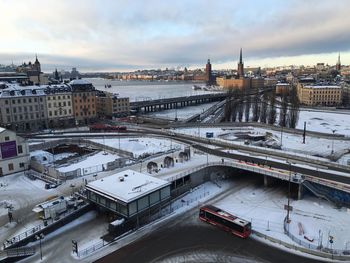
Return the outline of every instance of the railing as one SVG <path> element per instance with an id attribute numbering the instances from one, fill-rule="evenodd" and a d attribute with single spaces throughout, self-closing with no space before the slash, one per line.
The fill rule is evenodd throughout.
<path id="1" fill-rule="evenodd" d="M 34 255 L 36 251 L 35 247 L 33 246 L 29 247 L 21 247 L 9 249 L 6 250 L 6 253 L 7 257 L 16 257 L 27 256 Z"/>
<path id="2" fill-rule="evenodd" d="M 284 230 L 285 232 L 288 236 L 290 238 L 296 243 L 304 248 L 306 248 L 310 250 L 311 251 L 306 251 L 308 253 L 324 257 L 335 259 L 346 260 L 350 260 L 350 250 L 331 249 L 327 247 L 323 247 L 321 242 L 317 245 L 309 243 L 293 235 L 289 230 L 289 223 L 288 223 L 286 218 L 285 217 L 284 224 Z M 295 246 L 294 248 L 301 251 L 305 252 L 301 249 Z"/>
<path id="3" fill-rule="evenodd" d="M 77 210 L 72 209 L 63 213 L 59 215 L 59 219 L 57 220 L 51 219 L 44 221 L 47 223 L 41 223 L 33 227 L 32 228 L 12 237 L 8 238 L 3 244 L 3 248 L 6 249 L 15 245 L 20 242 L 32 237 L 37 234 L 39 234 L 44 230 L 51 225 L 58 223 L 59 221 L 72 214 L 76 213 L 80 209 L 88 205 L 86 204 L 82 204 L 84 205 L 79 206 Z"/>

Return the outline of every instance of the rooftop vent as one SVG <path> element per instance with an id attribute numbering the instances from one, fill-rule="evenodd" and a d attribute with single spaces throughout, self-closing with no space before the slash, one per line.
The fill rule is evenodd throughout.
<path id="1" fill-rule="evenodd" d="M 128 177 L 128 174 L 123 175 L 126 177 Z"/>
<path id="2" fill-rule="evenodd" d="M 124 181 L 124 177 L 122 176 L 120 176 L 119 179 L 120 182 L 123 182 Z"/>

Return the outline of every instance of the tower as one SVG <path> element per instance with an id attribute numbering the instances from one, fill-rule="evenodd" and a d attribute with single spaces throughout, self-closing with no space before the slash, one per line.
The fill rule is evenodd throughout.
<path id="1" fill-rule="evenodd" d="M 40 73 L 41 71 L 41 66 L 39 60 L 38 62 L 37 54 L 36 57 L 34 64 L 36 70 Z"/>
<path id="2" fill-rule="evenodd" d="M 210 59 L 208 59 L 206 66 L 205 74 L 205 78 L 207 85 L 211 85 L 212 83 L 212 69 L 210 61 Z"/>
<path id="3" fill-rule="evenodd" d="M 336 64 L 336 70 L 339 71 L 341 70 L 341 65 L 340 56 L 340 52 L 338 55 L 338 60 Z"/>
<path id="4" fill-rule="evenodd" d="M 240 52 L 239 62 L 238 65 L 237 70 L 239 78 L 243 78 L 244 76 L 244 65 L 242 59 L 242 49 L 241 47 Z"/>

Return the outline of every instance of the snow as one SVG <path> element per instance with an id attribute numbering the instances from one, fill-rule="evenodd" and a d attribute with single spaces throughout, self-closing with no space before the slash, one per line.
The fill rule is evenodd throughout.
<path id="1" fill-rule="evenodd" d="M 99 143 L 105 145 L 107 145 L 114 148 L 119 149 L 119 142 L 120 144 L 120 149 L 130 152 L 132 152 L 135 158 L 147 154 L 152 154 L 161 152 L 165 152 L 172 149 L 178 149 L 181 145 L 171 140 L 157 138 L 145 137 L 140 137 L 136 138 L 116 138 L 112 139 L 108 138 L 102 139 L 91 139 L 91 141 Z"/>
<path id="2" fill-rule="evenodd" d="M 347 152 L 350 148 L 350 143 L 348 140 L 334 139 L 335 140 L 330 139 L 320 138 L 315 136 L 307 135 L 305 144 L 302 143 L 302 135 L 294 134 L 283 131 L 283 134 L 279 131 L 263 128 L 259 128 L 251 126 L 246 127 L 228 127 L 216 128 L 212 127 L 204 128 L 180 128 L 175 130 L 177 132 L 194 136 L 198 136 L 199 135 L 204 138 L 207 132 L 213 132 L 214 138 L 223 141 L 229 141 L 234 144 L 243 144 L 243 140 L 235 140 L 236 138 L 235 133 L 248 132 L 252 135 L 265 135 L 267 132 L 273 134 L 270 138 L 278 144 L 280 144 L 282 134 L 282 150 L 284 151 L 293 152 L 297 154 L 304 154 L 316 156 L 328 157 L 331 154 L 333 146 L 334 152 Z M 256 147 L 251 145 L 250 145 L 252 147 Z"/>
<path id="3" fill-rule="evenodd" d="M 131 170 L 127 170 L 122 172 L 88 183 L 87 188 L 92 191 L 95 191 L 99 193 L 103 193 L 122 201 L 128 203 L 145 195 L 153 192 L 157 190 L 165 187 L 170 184 L 169 182 L 141 173 Z"/>
<path id="4" fill-rule="evenodd" d="M 321 132 L 331 134 L 333 133 L 332 130 L 336 130 L 335 134 L 342 134 L 350 137 L 350 111 L 319 111 L 304 109 L 303 108 L 299 115 L 299 120 L 297 126 L 298 129 L 304 129 L 304 122 L 306 122 L 306 129 L 312 131 Z"/>
<path id="5" fill-rule="evenodd" d="M 83 160 L 79 162 L 64 166 L 61 166 L 56 169 L 61 172 L 66 172 L 73 171 L 79 169 L 83 169 L 108 163 L 109 162 L 115 161 L 119 156 L 115 154 L 105 153 L 101 151 L 91 156 L 90 156 Z"/>
<path id="6" fill-rule="evenodd" d="M 284 189 L 280 188 L 268 188 L 248 186 L 215 203 L 214 205 L 232 214 L 252 222 L 252 229 L 267 235 L 292 244 L 296 244 L 284 233 L 283 223 L 286 216 L 286 211 L 283 206 L 287 203 L 286 193 Z M 309 196 L 305 196 L 303 200 L 291 200 L 291 205 L 294 209 L 290 213 L 291 222 L 290 225 L 290 232 L 304 242 L 312 244 L 317 246 L 321 241 L 319 238 L 319 233 L 321 234 L 323 246 L 329 246 L 328 237 L 330 235 L 334 236 L 333 249 L 344 249 L 347 243 L 350 250 L 350 230 L 347 225 L 350 219 L 350 212 L 345 208 L 337 209 L 331 203 Z M 299 235 L 298 223 L 301 223 L 305 232 L 303 235 Z M 304 238 L 304 236 L 313 241 L 311 242 Z"/>
<path id="7" fill-rule="evenodd" d="M 35 150 L 37 151 L 33 151 L 30 153 L 30 157 L 35 159 L 37 161 L 42 164 L 49 164 L 54 162 L 68 157 L 77 155 L 77 153 L 69 153 L 71 152 L 56 154 L 52 154 L 49 152 L 42 150 Z"/>
<path id="8" fill-rule="evenodd" d="M 200 114 L 204 112 L 210 108 L 211 107 L 218 103 L 219 102 L 211 102 L 213 103 L 199 104 L 201 105 L 182 107 L 184 108 L 172 109 L 167 110 L 152 112 L 145 115 L 148 116 L 152 116 L 160 118 L 169 119 L 175 119 L 176 117 L 180 120 L 184 120 L 189 118 L 195 115 L 196 114 Z"/>

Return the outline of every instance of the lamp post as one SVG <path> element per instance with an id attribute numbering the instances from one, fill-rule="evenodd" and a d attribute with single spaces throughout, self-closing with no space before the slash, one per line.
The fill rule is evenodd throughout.
<path id="1" fill-rule="evenodd" d="M 334 154 L 334 137 L 332 139 L 332 147 L 331 154 Z M 334 135 L 336 131 L 337 130 L 332 130 L 333 136 L 334 136 Z"/>
<path id="2" fill-rule="evenodd" d="M 291 167 L 292 163 L 288 161 L 287 160 L 287 164 L 289 164 L 289 172 L 288 189 L 288 193 L 287 210 L 287 223 L 291 222 L 290 221 L 290 203 L 291 187 Z"/>
<path id="3" fill-rule="evenodd" d="M 40 257 L 42 261 L 42 242 L 41 240 L 45 238 L 43 237 L 45 237 L 43 233 L 42 233 L 38 235 L 35 235 L 35 239 L 38 240 L 39 240 L 40 253 Z"/>

